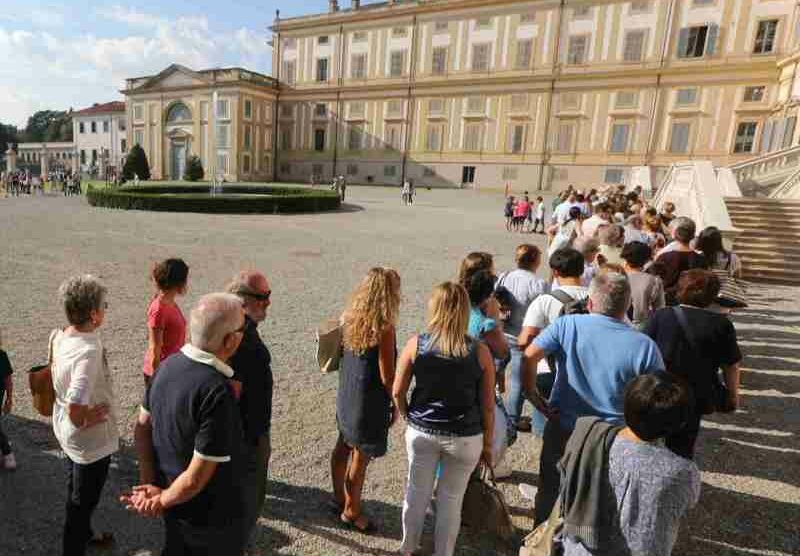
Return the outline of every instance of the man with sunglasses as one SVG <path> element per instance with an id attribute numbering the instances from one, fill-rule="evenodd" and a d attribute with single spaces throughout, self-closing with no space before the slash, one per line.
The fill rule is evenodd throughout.
<path id="1" fill-rule="evenodd" d="M 234 370 L 234 379 L 242 383 L 239 407 L 242 423 L 242 450 L 245 465 L 244 472 L 245 497 L 242 541 L 245 548 L 252 543 L 253 532 L 265 500 L 268 469 L 271 452 L 270 430 L 273 392 L 273 381 L 270 352 L 258 333 L 258 325 L 265 320 L 270 301 L 271 292 L 269 283 L 262 273 L 255 271 L 241 271 L 227 287 L 227 291 L 241 297 L 245 313 L 245 327 L 241 345 L 229 362 Z M 246 554 L 258 554 L 257 549 L 249 548 Z"/>

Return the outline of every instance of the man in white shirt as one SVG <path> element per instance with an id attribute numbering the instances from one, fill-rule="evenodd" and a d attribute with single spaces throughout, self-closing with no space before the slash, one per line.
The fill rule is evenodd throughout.
<path id="1" fill-rule="evenodd" d="M 576 195 L 573 191 L 568 197 L 566 201 L 557 206 L 552 216 L 552 222 L 560 225 L 570 218 L 570 209 L 573 207 L 583 208 L 578 204 Z"/>
<path id="2" fill-rule="evenodd" d="M 594 214 L 589 218 L 583 221 L 581 225 L 582 235 L 590 238 L 595 237 L 597 231 L 600 226 L 607 225 L 611 223 L 610 207 L 609 203 L 599 203 L 595 208 Z"/>

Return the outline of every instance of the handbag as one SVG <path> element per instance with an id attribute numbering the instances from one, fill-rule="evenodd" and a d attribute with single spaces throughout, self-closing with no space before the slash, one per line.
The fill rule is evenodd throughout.
<path id="1" fill-rule="evenodd" d="M 493 471 L 490 467 L 480 466 L 480 470 L 471 475 L 462 504 L 462 523 L 469 527 L 494 535 L 502 540 L 512 540 L 516 535 L 516 530 L 512 522 L 510 512 L 503 494 L 497 487 Z"/>
<path id="2" fill-rule="evenodd" d="M 28 372 L 28 377 L 29 387 L 32 398 L 33 405 L 39 415 L 46 417 L 51 417 L 53 412 L 53 406 L 55 402 L 55 392 L 52 377 L 53 343 L 56 335 L 61 331 L 54 329 L 50 335 L 48 343 L 48 355 L 46 364 L 32 367 Z"/>
<path id="3" fill-rule="evenodd" d="M 316 353 L 317 362 L 322 373 L 334 372 L 339 370 L 343 349 L 342 341 L 343 337 L 342 325 L 340 319 L 328 319 L 320 325 L 316 331 L 316 342 L 317 346 Z"/>
<path id="4" fill-rule="evenodd" d="M 519 556 L 560 556 L 563 552 L 562 532 L 563 528 L 563 520 L 562 511 L 561 496 L 560 494 L 547 520 L 539 525 L 529 534 L 525 538 L 519 552 Z"/>
<path id="5" fill-rule="evenodd" d="M 730 270 L 733 255 L 729 254 L 727 263 L 724 269 L 712 269 L 713 274 L 717 277 L 720 282 L 720 290 L 717 297 L 717 301 L 720 306 L 728 308 L 744 308 L 748 306 L 746 293 L 747 287 L 745 283 L 737 279 L 731 275 Z"/>
<path id="6" fill-rule="evenodd" d="M 711 378 L 710 390 L 709 396 L 702 408 L 703 415 L 708 415 L 716 412 L 725 413 L 729 413 L 735 411 L 730 402 L 728 388 L 722 381 L 717 370 Z M 696 354 L 702 353 L 690 331 L 686 315 L 681 307 L 675 306 L 673 311 L 691 350 Z"/>

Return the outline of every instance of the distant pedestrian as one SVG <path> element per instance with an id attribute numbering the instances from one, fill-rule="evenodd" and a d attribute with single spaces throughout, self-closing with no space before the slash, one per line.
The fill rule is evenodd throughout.
<path id="1" fill-rule="evenodd" d="M 346 179 L 343 175 L 339 175 L 339 189 L 341 197 L 341 201 L 345 201 L 346 190 L 347 186 Z"/>
<path id="2" fill-rule="evenodd" d="M 540 223 L 542 228 L 540 233 L 545 234 L 545 214 L 546 208 L 544 202 L 543 197 L 539 196 L 536 200 L 536 215 L 532 231 L 534 234 L 538 230 Z"/>
<path id="3" fill-rule="evenodd" d="M 185 294 L 188 288 L 188 278 L 189 268 L 182 259 L 170 258 L 156 264 L 151 274 L 151 278 L 158 292 L 152 297 L 147 310 L 148 345 L 143 368 L 145 382 L 149 384 L 162 361 L 179 350 L 185 344 L 186 330 L 186 321 L 176 301 L 176 297 Z"/>
<path id="4" fill-rule="evenodd" d="M 514 196 L 508 196 L 506 200 L 504 207 L 504 216 L 506 220 L 506 227 L 507 231 L 511 231 L 513 226 L 514 220 L 514 211 L 516 203 Z"/>

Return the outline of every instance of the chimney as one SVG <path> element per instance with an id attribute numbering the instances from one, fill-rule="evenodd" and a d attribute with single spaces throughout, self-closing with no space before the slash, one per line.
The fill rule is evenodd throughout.
<path id="1" fill-rule="evenodd" d="M 337 12 L 339 8 L 338 4 L 338 0 L 329 0 L 329 13 L 333 13 Z"/>
<path id="2" fill-rule="evenodd" d="M 357 11 L 360 7 L 360 0 L 351 0 L 351 7 L 352 11 Z"/>

